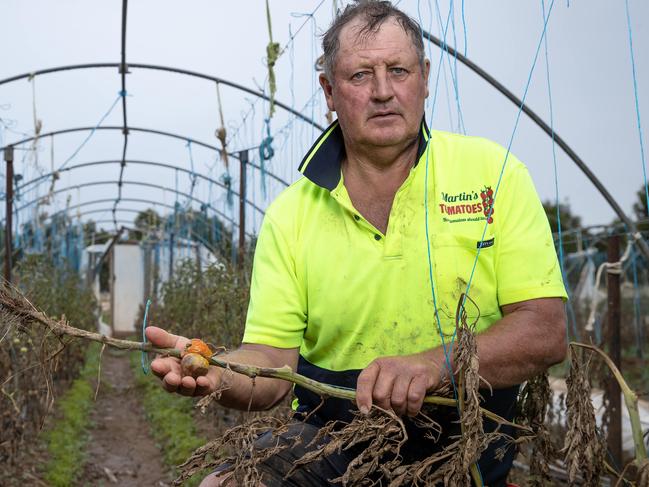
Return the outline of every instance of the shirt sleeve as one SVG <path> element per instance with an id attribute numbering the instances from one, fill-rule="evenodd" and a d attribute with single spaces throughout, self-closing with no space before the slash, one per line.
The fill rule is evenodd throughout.
<path id="1" fill-rule="evenodd" d="M 496 269 L 498 285 L 498 298 L 500 306 L 532 299 L 547 297 L 555 297 L 568 298 L 565 289 L 551 231 L 545 211 L 526 167 L 510 154 L 508 163 L 509 167 L 505 174 L 494 203 L 494 218 L 500 227 Z"/>
<path id="2" fill-rule="evenodd" d="M 255 251 L 251 281 L 250 298 L 243 339 L 244 343 L 262 344 L 282 348 L 295 348 L 301 345 L 306 324 L 306 293 L 296 274 L 295 257 L 295 246 L 290 244 L 268 211 L 261 227 Z"/>

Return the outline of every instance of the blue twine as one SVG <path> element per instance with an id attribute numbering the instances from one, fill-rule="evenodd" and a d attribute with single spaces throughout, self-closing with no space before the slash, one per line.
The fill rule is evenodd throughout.
<path id="1" fill-rule="evenodd" d="M 546 34 L 548 23 L 555 0 L 551 0 L 547 16 L 544 20 L 543 30 L 537 46 L 532 65 L 529 73 L 524 92 L 517 114 L 513 130 L 509 140 L 505 156 L 493 196 L 494 203 L 497 197 L 511 149 L 516 133 L 522 111 L 530 86 L 532 77 L 538 58 L 541 47 Z M 468 295 L 479 257 L 482 249 L 478 248 L 465 293 L 465 296 L 460 308 L 464 309 L 464 304 Z M 485 221 L 481 241 L 483 241 L 487 231 L 489 221 Z M 487 218 L 488 219 L 493 211 L 494 205 L 492 205 Z"/>
<path id="2" fill-rule="evenodd" d="M 274 150 L 272 146 L 272 143 L 274 139 L 270 132 L 270 119 L 265 117 L 266 136 L 259 147 L 259 153 L 261 161 L 273 159 L 272 158 L 274 155 Z"/>
<path id="3" fill-rule="evenodd" d="M 448 78 L 445 70 L 443 70 L 444 85 L 447 96 L 445 98 L 446 100 L 447 112 L 449 120 L 449 130 L 451 130 L 454 125 L 450 101 L 450 92 L 448 86 Z M 428 30 L 432 33 L 433 15 L 433 10 L 429 0 L 428 1 L 428 7 L 429 15 Z M 420 0 L 417 1 L 417 11 L 419 24 L 423 25 L 421 10 Z M 443 32 L 443 26 L 437 3 L 437 18 L 440 32 Z M 426 97 L 426 109 L 430 108 L 430 98 Z M 430 54 L 430 42 L 429 44 L 429 57 L 432 58 L 432 54 Z M 439 76 L 436 81 L 439 82 Z M 431 119 L 431 124 L 434 122 Z"/>
<path id="4" fill-rule="evenodd" d="M 441 15 L 441 11 L 438 0 L 435 0 L 438 22 L 443 33 L 442 45 L 438 67 L 436 86 L 433 102 L 433 111 L 436 102 L 439 79 L 439 69 L 440 71 L 445 57 L 446 59 L 453 84 L 454 94 L 458 115 L 458 132 L 466 133 L 464 125 L 457 79 L 457 46 L 456 46 L 453 65 L 451 64 L 450 55 L 447 48 L 448 44 L 446 40 L 449 26 L 452 22 L 453 35 L 455 40 L 455 25 L 453 11 L 454 7 L 453 0 L 450 3 L 445 26 L 443 26 Z"/>
<path id="5" fill-rule="evenodd" d="M 556 152 L 556 148 L 555 133 L 553 123 L 553 106 L 550 73 L 548 48 L 547 41 L 547 32 L 544 38 L 544 49 L 549 108 L 552 145 L 553 166 L 555 187 L 555 199 L 557 223 L 558 241 L 558 250 L 560 266 L 562 276 L 566 290 L 568 290 L 564 259 L 564 255 L 562 231 L 560 211 L 559 188 L 558 172 Z M 542 16 L 544 24 L 546 19 L 545 8 L 545 1 L 541 0 Z M 569 330 L 568 315 L 566 315 L 566 335 L 569 339 Z M 570 295 L 568 292 L 568 299 L 570 299 Z"/>
<path id="6" fill-rule="evenodd" d="M 437 302 L 433 277 L 429 225 L 428 183 L 429 165 L 429 155 L 430 149 L 427 147 L 426 156 L 424 190 L 425 228 L 427 247 L 427 254 L 429 270 L 429 277 L 437 327 L 440 337 L 445 358 L 445 364 L 449 373 L 453 387 L 455 397 L 457 400 L 457 390 L 453 375 L 450 359 L 450 352 L 452 350 L 457 331 L 457 326 L 454 332 L 448 348 L 445 341 L 437 306 Z M 544 39 L 547 28 L 547 23 L 555 0 L 552 0 L 548 12 L 548 16 L 545 20 L 542 35 L 537 48 L 532 66 L 530 70 L 522 101 L 518 111 L 514 127 L 496 187 L 494 194 L 494 202 L 496 197 L 517 128 L 524 102 L 526 98 L 529 87 L 540 49 L 542 40 Z M 465 308 L 465 304 L 480 253 L 481 248 L 478 248 L 471 273 L 459 312 L 463 312 Z M 432 111 L 434 115 L 435 101 L 437 95 L 439 80 L 439 70 L 438 70 Z M 488 223 L 486 220 L 481 240 L 483 241 L 488 227 Z M 479 467 L 478 467 L 481 483 L 484 484 Z M 444 32 L 444 44 L 446 37 L 446 29 Z M 443 52 L 440 58 L 440 66 L 442 61 Z M 431 120 L 434 118 L 431 114 Z"/>
<path id="7" fill-rule="evenodd" d="M 142 330 L 142 342 L 144 346 L 147 342 L 145 332 L 147 324 L 148 313 L 151 302 L 151 299 L 147 299 L 143 321 Z M 145 375 L 148 374 L 149 370 L 148 358 L 146 352 L 142 351 L 141 354 L 141 364 L 142 370 Z"/>
<path id="8" fill-rule="evenodd" d="M 288 122 L 281 127 L 274 135 L 276 138 L 282 134 L 291 130 L 296 120 L 298 120 L 297 115 L 292 115 Z M 308 108 L 309 108 L 316 98 L 320 93 L 315 91 L 312 95 L 302 107 L 299 111 L 300 113 L 304 112 Z"/>
<path id="9" fill-rule="evenodd" d="M 191 147 L 191 141 L 187 140 L 186 146 L 188 149 L 189 158 L 190 166 L 190 190 L 189 195 L 187 199 L 186 206 L 188 208 L 190 207 L 195 187 L 197 183 L 197 176 L 195 172 L 194 165 L 193 155 Z"/>
<path id="10" fill-rule="evenodd" d="M 317 24 L 314 16 L 315 10 L 310 13 L 301 13 L 295 12 L 290 14 L 295 18 L 304 17 L 308 18 L 302 26 L 304 26 L 310 19 L 311 23 L 311 66 L 315 66 L 316 57 L 318 54 L 318 48 L 315 41 L 317 34 L 316 32 Z M 311 68 L 311 81 L 312 93 L 319 92 L 316 80 L 316 70 Z M 315 120 L 315 103 L 311 107 L 311 120 Z M 315 128 L 312 124 L 311 129 L 311 139 L 315 141 Z"/>
<path id="11" fill-rule="evenodd" d="M 289 87 L 291 99 L 291 109 L 295 110 L 295 91 L 294 87 L 295 75 L 294 77 L 295 71 L 294 67 L 295 63 L 295 54 L 294 45 L 292 42 L 289 50 L 290 76 L 289 83 Z M 294 144 L 291 144 L 290 158 L 291 162 L 295 160 L 294 153 Z M 289 37 L 292 38 L 293 37 L 292 30 L 292 26 L 289 22 Z"/>
<path id="12" fill-rule="evenodd" d="M 266 195 L 266 181 L 267 177 L 265 165 L 265 161 L 272 159 L 275 153 L 272 144 L 274 139 L 270 130 L 270 118 L 265 118 L 266 135 L 259 148 L 261 180 L 261 189 L 265 199 Z"/>
<path id="13" fill-rule="evenodd" d="M 438 22 L 440 22 L 441 31 L 440 35 L 442 42 L 442 46 L 440 49 L 440 54 L 437 68 L 437 72 L 434 92 L 433 93 L 433 97 L 431 105 L 431 124 L 433 120 L 435 109 L 439 86 L 440 71 L 441 71 L 445 53 L 448 54 L 446 47 L 446 39 L 450 18 L 450 9 L 446 21 L 446 25 L 442 27 L 440 11 L 439 10 L 439 6 L 436 0 L 436 3 L 438 15 Z M 429 56 L 432 60 L 432 51 L 429 41 Z"/>
<path id="14" fill-rule="evenodd" d="M 462 0 L 461 5 L 461 15 L 463 28 L 464 42 L 464 55 L 466 58 L 467 54 L 468 43 L 467 38 L 467 30 L 465 16 L 465 2 L 466 1 Z"/>
<path id="15" fill-rule="evenodd" d="M 429 146 L 426 150 L 425 179 L 424 186 L 425 231 L 427 246 L 427 251 L 429 278 L 434 309 L 434 313 L 439 335 L 441 340 L 445 358 L 445 364 L 453 387 L 455 399 L 457 399 L 457 391 L 450 359 L 450 353 L 452 350 L 453 342 L 449 345 L 450 351 L 447 347 L 439 315 L 432 268 L 433 270 L 431 251 L 429 224 L 429 204 L 428 191 L 429 163 L 429 156 L 430 148 Z M 430 141 L 431 133 L 429 138 L 428 145 L 430 146 Z"/>
<path id="16" fill-rule="evenodd" d="M 255 171 L 250 170 L 252 171 L 248 180 L 250 183 L 252 202 L 255 203 L 257 202 L 256 195 L 256 189 L 257 187 L 255 181 Z M 252 212 L 253 225 L 253 229 L 257 228 L 256 223 L 256 212 Z M 264 198 L 265 196 L 265 191 L 262 191 Z M 247 173 L 247 167 L 246 169 L 246 175 Z"/>
<path id="17" fill-rule="evenodd" d="M 224 185 L 227 189 L 226 198 L 227 206 L 232 209 L 233 205 L 233 200 L 232 181 L 232 177 L 227 171 L 222 174 L 220 178 Z"/>
<path id="18" fill-rule="evenodd" d="M 427 255 L 430 287 L 434 310 L 434 315 L 445 358 L 445 366 L 452 383 L 455 398 L 457 401 L 457 389 L 453 374 L 450 357 L 450 350 L 452 350 L 452 343 L 447 347 L 438 311 L 437 298 L 435 290 L 435 284 L 433 275 L 429 225 L 429 204 L 428 191 L 429 169 L 429 159 L 432 131 L 429 134 L 428 145 L 426 153 L 424 188 L 425 232 L 427 247 Z M 431 123 L 434 118 L 434 115 L 439 82 L 440 69 L 444 54 L 443 48 L 439 58 L 434 94 L 431 109 Z M 448 27 L 448 17 L 447 24 L 441 35 L 444 45 L 446 37 L 446 30 Z M 429 42 L 429 57 L 432 58 L 432 49 Z"/>
<path id="19" fill-rule="evenodd" d="M 646 164 L 645 160 L 643 139 L 641 125 L 641 119 L 639 105 L 639 100 L 634 55 L 632 30 L 628 0 L 625 0 L 625 6 L 629 43 L 632 72 L 634 94 L 637 126 L 638 130 L 640 149 L 642 167 L 643 171 L 644 184 L 647 208 L 649 213 L 649 189 L 647 186 L 647 181 Z"/>
<path id="20" fill-rule="evenodd" d="M 424 204 L 425 232 L 427 248 L 427 254 L 430 288 L 433 302 L 434 316 L 444 355 L 446 370 L 450 378 L 453 389 L 454 397 L 457 401 L 457 388 L 454 377 L 451 363 L 450 354 L 452 350 L 452 342 L 447 346 L 439 315 L 433 270 L 431 248 L 429 222 L 429 200 L 428 193 L 429 165 L 432 131 L 428 135 L 428 142 L 426 150 L 425 175 L 424 182 Z M 433 99 L 431 106 L 431 124 L 434 117 L 435 107 L 440 78 L 440 68 L 442 64 L 444 54 L 444 50 L 442 47 L 439 60 Z M 447 21 L 446 28 L 442 28 L 441 36 L 445 46 L 449 18 L 447 16 Z M 429 53 L 429 58 L 432 58 L 432 48 L 430 42 L 428 43 Z M 432 16 L 432 9 L 429 5 L 430 10 Z M 459 414 L 459 404 L 457 408 Z"/>
<path id="21" fill-rule="evenodd" d="M 124 91 L 120 91 L 117 97 L 111 105 L 107 112 L 103 115 L 99 121 L 82 143 L 79 146 L 57 170 L 58 172 L 65 167 L 80 151 L 86 144 L 109 115 L 122 97 L 126 96 L 127 93 Z"/>
<path id="22" fill-rule="evenodd" d="M 174 221 L 175 223 L 176 216 L 180 205 L 178 201 L 178 190 L 179 186 L 178 175 L 178 169 L 175 169 L 175 192 L 174 213 Z"/>
<path id="23" fill-rule="evenodd" d="M 458 116 L 458 129 L 461 133 L 466 134 L 466 130 L 463 119 L 458 84 L 457 55 L 458 52 L 456 30 L 455 15 L 455 9 L 453 4 L 453 0 L 451 0 L 451 7 L 450 5 L 452 16 L 451 18 L 452 24 L 453 42 L 455 47 L 453 65 L 453 72 L 454 74 L 452 78 L 454 82 L 454 92 L 457 106 Z M 448 58 L 448 50 L 447 52 L 447 60 Z"/>
<path id="24" fill-rule="evenodd" d="M 457 390 L 452 369 L 450 355 L 452 352 L 455 335 L 455 331 L 450 343 L 447 347 L 439 316 L 432 267 L 432 261 L 430 245 L 428 192 L 429 166 L 429 148 L 426 153 L 424 192 L 425 228 L 427 247 L 427 253 L 429 272 L 429 278 L 436 322 L 443 349 L 445 360 L 445 365 L 453 387 L 455 397 L 457 400 Z M 434 115 L 439 84 L 440 69 L 444 58 L 444 54 L 449 52 L 442 47 L 439 60 L 433 99 L 431 110 L 431 122 L 434 118 Z M 445 27 L 441 27 L 441 17 L 439 17 L 439 4 L 436 0 L 436 4 L 442 33 L 441 35 L 444 47 L 446 44 L 446 39 L 450 18 L 451 9 L 447 17 Z M 432 57 L 431 46 L 429 42 L 429 57 Z M 432 133 L 428 137 L 432 137 Z"/>

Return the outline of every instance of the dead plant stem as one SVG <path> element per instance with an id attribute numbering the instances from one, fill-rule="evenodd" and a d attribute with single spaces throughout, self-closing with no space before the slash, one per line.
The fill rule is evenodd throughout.
<path id="1" fill-rule="evenodd" d="M 140 351 L 181 358 L 181 350 L 173 349 L 163 349 L 155 347 L 150 343 L 146 343 L 109 337 L 105 335 L 76 328 L 68 324 L 65 319 L 57 321 L 36 310 L 23 307 L 0 292 L 0 307 L 4 308 L 24 321 L 36 322 L 46 327 L 54 334 L 60 337 L 65 335 L 101 343 L 118 349 L 130 351 Z M 225 361 L 216 356 L 209 360 L 210 364 L 253 378 L 259 377 L 274 378 L 288 381 L 325 397 L 333 397 L 351 400 L 355 400 L 356 394 L 354 390 L 341 388 L 319 382 L 294 372 L 287 366 L 276 368 L 262 367 Z M 480 408 L 480 412 L 487 418 L 502 425 L 507 425 L 531 433 L 530 428 L 512 422 L 486 409 Z M 452 407 L 457 407 L 457 401 L 452 398 L 430 395 L 423 400 L 427 404 Z"/>
<path id="2" fill-rule="evenodd" d="M 630 388 L 619 370 L 610 358 L 602 350 L 595 346 L 587 344 L 575 342 L 571 342 L 569 346 L 585 348 L 598 353 L 605 362 L 612 372 L 620 387 L 624 396 L 626 406 L 629 414 L 634 442 L 635 450 L 635 460 L 639 466 L 642 461 L 647 459 L 647 453 L 643 439 L 643 433 L 640 421 L 638 406 L 638 398 L 634 391 Z"/>
<path id="3" fill-rule="evenodd" d="M 465 403 L 465 397 L 464 370 L 461 370 L 458 377 L 457 393 L 458 401 L 458 412 L 460 419 L 462 416 L 462 414 L 465 408 L 464 401 Z M 470 467 L 470 473 L 474 483 L 478 487 L 482 487 L 483 485 L 479 471 L 476 463 L 472 463 Z M 463 436 L 465 434 L 466 426 L 464 422 L 460 420 L 461 432 Z"/>

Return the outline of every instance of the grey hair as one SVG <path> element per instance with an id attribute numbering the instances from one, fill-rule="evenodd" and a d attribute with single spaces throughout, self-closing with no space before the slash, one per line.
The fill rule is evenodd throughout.
<path id="1" fill-rule="evenodd" d="M 347 5 L 343 11 L 339 10 L 329 29 L 324 33 L 322 42 L 323 52 L 323 66 L 326 77 L 332 83 L 335 62 L 340 43 L 339 36 L 342 29 L 354 19 L 361 18 L 363 22 L 358 32 L 358 37 L 367 36 L 375 34 L 386 20 L 394 18 L 397 22 L 411 38 L 416 51 L 421 68 L 424 69 L 425 54 L 420 25 L 405 13 L 393 6 L 390 1 L 368 0 L 354 0 L 351 4 Z"/>

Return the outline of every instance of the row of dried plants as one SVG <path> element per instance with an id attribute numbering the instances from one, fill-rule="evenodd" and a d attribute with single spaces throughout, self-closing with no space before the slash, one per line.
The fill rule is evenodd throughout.
<path id="1" fill-rule="evenodd" d="M 173 277 L 162 285 L 159 296 L 152 296 L 152 305 L 149 312 L 149 323 L 166 329 L 170 332 L 190 337 L 208 337 L 212 341 L 230 349 L 239 346 L 243 332 L 248 304 L 250 271 L 249 266 L 240 267 L 226 261 L 211 264 L 205 268 L 200 267 L 193 261 L 188 259 L 181 262 L 175 267 Z"/>
<path id="2" fill-rule="evenodd" d="M 157 296 L 151 296 L 152 302 L 148 316 L 148 324 L 161 327 L 172 333 L 188 337 L 201 337 L 210 342 L 226 349 L 234 349 L 240 345 L 246 317 L 249 295 L 250 265 L 252 259 L 248 258 L 243 266 L 238 266 L 226 259 L 202 268 L 193 260 L 189 259 L 179 262 L 175 267 L 172 278 L 163 284 Z M 241 424 L 246 420 L 246 415 L 237 411 L 229 411 L 213 404 L 209 407 L 201 407 L 202 423 L 208 422 L 214 426 L 212 430 L 219 435 L 231 426 Z"/>
<path id="3" fill-rule="evenodd" d="M 426 397 L 426 402 L 437 407 L 457 408 L 463 432 L 443 449 L 430 457 L 412 464 L 405 463 L 400 451 L 408 436 L 402 420 L 389 411 L 374 410 L 368 415 L 357 414 L 349 424 L 328 423 L 312 442 L 310 453 L 295 462 L 293 472 L 335 452 L 353 448 L 360 452 L 343 475 L 335 481 L 345 486 L 359 485 L 422 486 L 434 485 L 463 486 L 481 482 L 475 466 L 482 451 L 494 440 L 504 438 L 509 445 L 527 445 L 531 452 L 529 485 L 549 485 L 549 466 L 560 460 L 566 467 L 569 485 L 599 485 L 604 475 L 615 475 L 628 485 L 649 486 L 649 468 L 637 417 L 637 398 L 602 351 L 576 343 L 571 345 L 571 363 L 566 404 L 568 417 L 567 433 L 562 444 L 558 445 L 549 438 L 547 423 L 551 396 L 546 374 L 527 382 L 520 400 L 520 416 L 514 424 L 481 408 L 478 387 L 484 383 L 478 374 L 479 367 L 473 327 L 459 306 L 457 317 L 457 344 L 454 349 L 457 381 L 456 398 L 440 393 Z M 244 321 L 246 296 L 245 276 L 221 266 L 204 272 L 189 266 L 179 276 L 179 282 L 168 283 L 155 309 L 152 322 L 188 336 L 200 336 L 236 347 Z M 196 451 L 180 469 L 179 483 L 196 471 L 209 469 L 227 462 L 233 485 L 253 483 L 260 479 L 259 464 L 282 446 L 257 451 L 252 445 L 260 432 L 269 430 L 276 434 L 288 431 L 295 420 L 285 417 L 254 417 L 246 423 L 239 423 Z M 593 351 L 606 362 L 621 385 L 632 417 L 636 441 L 636 456 L 623 472 L 617 472 L 606 462 L 602 430 L 597 426 L 590 396 L 590 355 Z M 178 356 L 180 351 L 155 349 L 149 344 L 113 339 L 71 327 L 66 319 L 53 320 L 31 308 L 14 292 L 0 292 L 0 309 L 3 315 L 42 336 L 53 335 L 65 340 L 74 337 L 97 341 L 117 348 Z M 299 384 L 325 397 L 337 397 L 354 400 L 354 391 L 322 384 L 299 375 L 287 368 L 273 369 L 226 362 L 219 356 L 213 356 L 210 363 L 250 377 L 273 377 Z M 179 312 L 171 317 L 172 307 L 189 303 L 202 306 L 209 316 L 204 323 L 200 313 L 195 313 L 190 321 Z M 514 429 L 517 434 L 509 437 L 498 430 L 487 434 L 482 427 L 485 417 Z M 439 425 L 424 414 L 417 418 L 419 425 L 429 431 L 431 437 L 439 437 Z M 233 320 L 231 303 L 240 303 L 238 322 Z M 201 280 L 203 288 L 194 288 L 197 277 Z M 217 288 L 220 294 L 212 296 Z"/>
<path id="4" fill-rule="evenodd" d="M 45 419 L 56 399 L 78 375 L 84 360 L 86 344 L 26 326 L 18 317 L 3 312 L 0 318 L 0 464 L 9 471 L 26 458 L 44 424 Z M 65 267 L 55 267 L 43 256 L 27 256 L 19 262 L 14 270 L 16 286 L 25 297 L 24 304 L 43 311 L 49 315 L 72 321 L 80 328 L 90 330 L 95 328 L 97 305 L 92 294 L 76 272 Z"/>

